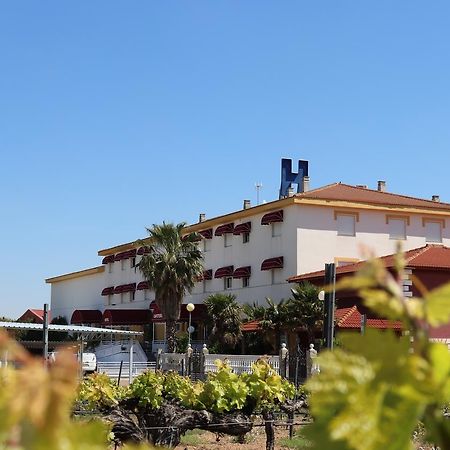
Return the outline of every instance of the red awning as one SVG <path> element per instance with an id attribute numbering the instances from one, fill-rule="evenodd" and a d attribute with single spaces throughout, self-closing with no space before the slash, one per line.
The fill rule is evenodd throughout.
<path id="1" fill-rule="evenodd" d="M 141 246 L 143 247 L 140 247 L 137 251 L 137 255 L 143 255 L 149 253 L 151 252 L 149 251 L 151 251 L 149 247 Z"/>
<path id="2" fill-rule="evenodd" d="M 146 309 L 106 309 L 103 314 L 103 325 L 143 325 L 151 323 L 151 312 Z"/>
<path id="3" fill-rule="evenodd" d="M 211 228 L 208 229 L 199 231 L 199 234 L 205 239 L 212 239 L 213 235 L 213 229 Z"/>
<path id="4" fill-rule="evenodd" d="M 264 215 L 261 220 L 261 224 L 264 225 L 268 225 L 272 223 L 281 222 L 283 222 L 283 210 L 279 210 L 277 211 L 271 212 Z"/>
<path id="5" fill-rule="evenodd" d="M 283 256 L 278 256 L 280 257 L 271 258 L 264 260 L 261 265 L 261 270 L 269 270 L 274 269 L 283 268 L 284 262 L 284 260 Z"/>
<path id="6" fill-rule="evenodd" d="M 136 256 L 137 252 L 136 248 L 128 251 L 119 253 L 115 255 L 114 259 L 115 261 L 119 261 L 124 259 L 128 259 Z"/>
<path id="7" fill-rule="evenodd" d="M 212 280 L 213 273 L 213 269 L 203 270 L 203 280 Z"/>
<path id="8" fill-rule="evenodd" d="M 103 289 L 101 294 L 102 296 L 106 296 L 114 294 L 114 286 L 110 286 L 112 287 L 107 287 Z"/>
<path id="9" fill-rule="evenodd" d="M 240 267 L 234 270 L 233 274 L 233 278 L 245 278 L 250 277 L 251 273 L 251 266 L 243 266 L 245 267 Z"/>
<path id="10" fill-rule="evenodd" d="M 191 314 L 191 321 L 203 321 L 206 319 L 207 315 L 206 305 L 202 303 L 203 304 L 194 304 L 195 307 Z M 150 310 L 152 314 L 152 322 L 157 323 L 166 322 L 158 306 L 155 301 L 152 301 L 150 305 Z M 183 322 L 187 322 L 189 319 L 189 314 L 186 308 L 186 304 L 182 304 L 180 312 L 180 317 L 179 321 Z"/>
<path id="11" fill-rule="evenodd" d="M 106 264 L 113 263 L 115 259 L 115 256 L 113 255 L 109 255 L 105 257 L 104 257 L 102 261 L 102 264 Z"/>
<path id="12" fill-rule="evenodd" d="M 101 311 L 97 310 L 75 310 L 72 315 L 70 323 L 73 324 L 101 324 L 102 320 L 102 315 Z"/>
<path id="13" fill-rule="evenodd" d="M 217 278 L 229 277 L 233 276 L 234 266 L 224 266 L 226 267 L 222 267 L 216 270 L 215 273 L 214 277 Z"/>
<path id="14" fill-rule="evenodd" d="M 149 307 L 152 314 L 152 322 L 164 322 L 164 319 L 159 307 L 158 306 L 155 301 L 153 301 L 150 303 L 150 307 Z"/>
<path id="15" fill-rule="evenodd" d="M 235 235 L 239 235 L 243 233 L 249 233 L 251 230 L 251 222 L 247 222 L 237 225 L 234 229 L 233 234 Z"/>
<path id="16" fill-rule="evenodd" d="M 148 281 L 142 281 L 137 284 L 137 290 L 145 290 L 150 289 Z"/>
<path id="17" fill-rule="evenodd" d="M 116 294 L 128 292 L 131 292 L 136 290 L 136 283 L 130 283 L 132 284 L 128 284 L 120 285 L 115 287 L 114 292 Z"/>
<path id="18" fill-rule="evenodd" d="M 234 223 L 229 223 L 220 226 L 216 228 L 215 232 L 215 236 L 221 236 L 225 234 L 232 233 L 233 233 L 234 229 Z"/>

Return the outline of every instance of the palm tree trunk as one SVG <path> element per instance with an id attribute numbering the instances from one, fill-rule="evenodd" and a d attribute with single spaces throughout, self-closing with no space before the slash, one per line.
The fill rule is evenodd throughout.
<path id="1" fill-rule="evenodd" d="M 175 351 L 175 345 L 176 325 L 176 321 L 174 320 L 166 320 L 166 329 L 167 349 L 168 353 L 174 353 Z"/>

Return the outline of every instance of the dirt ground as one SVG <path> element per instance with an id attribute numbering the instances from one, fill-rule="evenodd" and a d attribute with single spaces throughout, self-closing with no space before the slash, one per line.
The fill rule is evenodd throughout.
<path id="1" fill-rule="evenodd" d="M 266 436 L 263 427 L 257 427 L 245 436 L 245 443 L 238 443 L 237 438 L 225 435 L 219 437 L 218 442 L 216 434 L 204 431 L 196 431 L 189 433 L 182 439 L 182 443 L 177 448 L 184 450 L 222 450 L 226 449 L 235 450 L 261 450 L 265 449 Z M 302 448 L 297 440 L 292 441 L 290 445 L 286 445 L 289 435 L 289 430 L 285 427 L 276 427 L 276 433 L 275 448 L 278 450 L 291 448 L 296 449 Z M 294 428 L 298 430 L 300 426 Z"/>

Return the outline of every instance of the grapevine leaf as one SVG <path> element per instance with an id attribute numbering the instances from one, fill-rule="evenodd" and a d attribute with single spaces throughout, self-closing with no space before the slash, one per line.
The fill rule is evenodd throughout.
<path id="1" fill-rule="evenodd" d="M 435 326 L 446 324 L 450 321 L 450 283 L 445 285 L 434 290 L 426 295 L 425 298 L 427 313 L 427 320 L 430 325 Z"/>

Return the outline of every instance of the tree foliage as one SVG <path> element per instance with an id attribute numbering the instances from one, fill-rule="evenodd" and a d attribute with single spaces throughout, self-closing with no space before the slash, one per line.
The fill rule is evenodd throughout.
<path id="1" fill-rule="evenodd" d="M 176 322 L 179 318 L 182 301 L 186 293 L 191 291 L 196 281 L 203 271 L 202 254 L 198 247 L 198 235 L 195 233 L 185 234 L 185 223 L 173 224 L 164 223 L 160 225 L 155 225 L 147 229 L 149 236 L 148 242 L 143 243 L 147 250 L 138 264 L 138 268 L 148 282 L 151 289 L 155 291 L 155 300 L 166 322 L 168 351 L 175 352 L 175 344 Z"/>
<path id="2" fill-rule="evenodd" d="M 241 327 L 242 323 L 242 307 L 236 300 L 235 295 L 220 294 L 213 294 L 206 298 L 204 302 L 206 306 L 208 314 L 208 319 L 212 325 L 211 338 L 211 347 L 214 347 L 217 351 L 222 352 L 233 351 L 242 337 Z"/>

